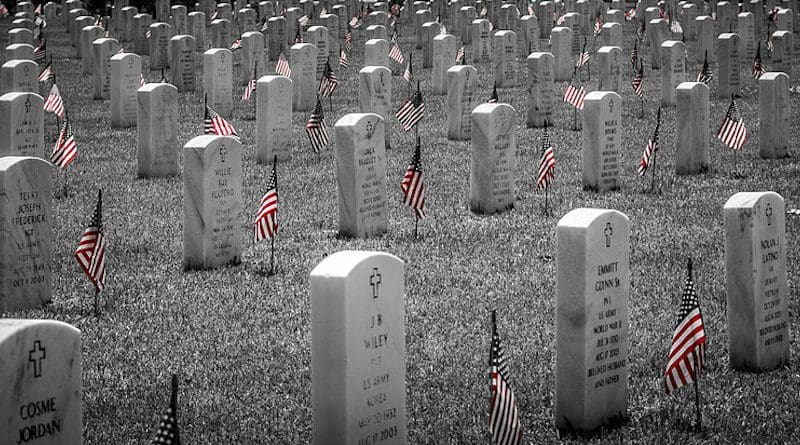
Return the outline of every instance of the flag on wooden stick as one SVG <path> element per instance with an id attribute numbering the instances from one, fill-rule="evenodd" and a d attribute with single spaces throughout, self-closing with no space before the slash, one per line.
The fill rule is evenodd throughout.
<path id="1" fill-rule="evenodd" d="M 204 134 L 210 134 L 224 136 L 231 136 L 238 137 L 238 134 L 232 125 L 209 106 L 206 101 L 205 105 L 204 130 Z"/>
<path id="2" fill-rule="evenodd" d="M 60 95 L 60 91 L 54 82 L 51 88 L 47 99 L 44 103 L 43 107 L 44 111 L 53 112 L 57 116 L 61 118 L 65 117 L 65 109 L 62 96 Z"/>
<path id="3" fill-rule="evenodd" d="M 697 77 L 697 82 L 702 82 L 706 84 L 709 84 L 713 78 L 708 61 L 708 53 L 706 50 L 704 57 L 704 61 L 700 72 Z"/>
<path id="4" fill-rule="evenodd" d="M 639 176 L 644 176 L 651 163 L 651 158 L 658 149 L 658 141 L 660 125 L 661 109 L 660 106 L 657 113 L 657 122 L 652 136 L 649 140 L 643 152 L 638 170 Z"/>
<path id="5" fill-rule="evenodd" d="M 338 84 L 338 80 L 335 74 L 332 70 L 329 63 L 326 60 L 326 64 L 321 77 L 318 92 L 321 97 L 331 97 L 333 94 Z"/>
<path id="6" fill-rule="evenodd" d="M 734 150 L 742 150 L 744 145 L 748 142 L 749 136 L 743 120 L 734 101 L 733 97 L 731 97 L 731 102 L 718 131 L 717 138 L 721 140 L 726 146 Z"/>
<path id="7" fill-rule="evenodd" d="M 545 124 L 542 142 L 542 155 L 539 162 L 537 178 L 537 190 L 543 190 L 547 189 L 554 178 L 555 159 L 554 154 L 546 124 Z"/>
<path id="8" fill-rule="evenodd" d="M 407 132 L 414 128 L 425 115 L 425 104 L 419 88 L 419 80 L 417 86 L 417 91 L 410 97 L 406 99 L 398 110 L 395 115 L 402 127 Z"/>
<path id="9" fill-rule="evenodd" d="M 180 438 L 179 429 L 177 421 L 177 403 L 178 379 L 176 374 L 172 374 L 171 383 L 171 393 L 170 404 L 161 420 L 156 437 L 152 442 L 153 445 L 180 445 Z"/>
<path id="10" fill-rule="evenodd" d="M 102 214 L 102 190 L 98 190 L 98 198 L 95 210 L 93 216 L 89 225 L 84 232 L 79 242 L 78 248 L 75 253 L 76 259 L 86 275 L 94 285 L 97 292 L 103 291 L 105 284 L 106 267 L 105 248 L 105 238 L 103 233 Z"/>
<path id="11" fill-rule="evenodd" d="M 570 84 L 569 83 L 565 89 L 564 98 L 564 102 L 569 103 L 575 107 L 579 110 L 583 110 L 586 94 L 587 94 L 585 90 L 582 86 L 579 89 Z"/>
<path id="12" fill-rule="evenodd" d="M 492 445 L 516 445 L 521 442 L 522 432 L 514 394 L 511 388 L 509 372 L 501 344 L 501 340 L 497 331 L 496 316 L 496 311 L 492 309 L 492 337 L 490 353 L 490 381 L 491 397 L 489 413 L 489 427 Z"/>
<path id="13" fill-rule="evenodd" d="M 260 207 L 254 223 L 254 238 L 256 242 L 266 239 L 272 239 L 276 234 L 278 229 L 277 214 L 278 203 L 277 184 L 276 162 L 274 162 L 272 172 L 267 187 L 267 191 L 262 198 Z"/>
<path id="14" fill-rule="evenodd" d="M 43 82 L 52 78 L 54 78 L 54 73 L 52 67 L 52 62 L 48 62 L 48 63 L 40 72 L 38 76 L 38 81 Z"/>
<path id="15" fill-rule="evenodd" d="M 632 82 L 632 87 L 633 85 L 634 92 L 638 97 L 643 98 L 643 68 L 640 64 L 638 68 L 637 68 L 635 76 Z"/>
<path id="16" fill-rule="evenodd" d="M 275 72 L 279 75 L 291 78 L 292 71 L 288 62 L 283 52 L 280 52 L 276 64 Z"/>
<path id="17" fill-rule="evenodd" d="M 679 315 L 678 322 L 673 334 L 668 361 L 664 378 L 664 387 L 667 395 L 676 389 L 696 381 L 701 376 L 704 363 L 704 354 L 706 339 L 702 316 L 692 277 L 692 263 L 690 258 L 687 267 L 687 278 L 685 283 Z"/>
<path id="18" fill-rule="evenodd" d="M 389 53 L 389 57 L 394 60 L 399 64 L 403 64 L 405 60 L 402 52 L 399 46 L 397 32 L 395 31 L 392 36 L 391 41 L 392 39 L 392 47 Z"/>
<path id="19" fill-rule="evenodd" d="M 400 185 L 402 191 L 404 196 L 404 202 L 415 211 L 417 218 L 421 219 L 425 217 L 425 188 L 423 180 L 423 174 L 421 166 L 420 153 L 420 138 L 417 136 L 417 144 L 414 153 Z"/>
<path id="20" fill-rule="evenodd" d="M 757 49 L 754 60 L 753 64 L 752 73 L 754 79 L 757 80 L 766 72 L 766 68 L 763 64 L 761 57 L 761 43 L 762 42 L 758 41 Z"/>
<path id="21" fill-rule="evenodd" d="M 324 112 L 319 97 L 318 97 L 317 104 L 308 121 L 307 120 L 306 131 L 313 150 L 317 154 L 324 147 L 330 144 L 327 128 L 324 118 Z"/>
<path id="22" fill-rule="evenodd" d="M 77 148 L 72 129 L 67 115 L 62 125 L 60 132 L 53 150 L 51 154 L 50 162 L 63 170 L 77 157 Z"/>

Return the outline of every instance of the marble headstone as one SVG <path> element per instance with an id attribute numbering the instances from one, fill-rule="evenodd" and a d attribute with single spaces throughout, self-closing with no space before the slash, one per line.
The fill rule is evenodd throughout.
<path id="1" fill-rule="evenodd" d="M 709 101 L 710 90 L 708 86 L 701 82 L 684 82 L 677 87 L 677 119 L 676 128 L 682 129 L 677 134 L 676 140 L 675 171 L 680 175 L 701 173 L 709 169 L 709 145 L 710 137 L 709 116 L 710 112 Z"/>
<path id="2" fill-rule="evenodd" d="M 140 85 L 140 81 L 142 73 L 141 66 L 142 57 L 132 52 L 113 55 L 110 60 L 111 76 L 111 128 L 126 128 L 137 124 L 138 100 L 137 92 Z"/>
<path id="3" fill-rule="evenodd" d="M 36 93 L 24 92 L 12 92 L 0 96 L 0 141 L 0 156 L 37 156 L 41 158 L 44 154 L 43 107 L 44 99 Z"/>
<path id="4" fill-rule="evenodd" d="M 390 132 L 391 118 L 393 115 L 391 96 L 392 77 L 391 72 L 388 68 L 383 67 L 367 66 L 359 71 L 359 111 L 362 113 L 372 113 L 377 114 L 383 119 L 384 125 L 384 137 L 386 148 L 390 148 Z"/>
<path id="5" fill-rule="evenodd" d="M 194 37 L 189 35 L 178 35 L 171 38 L 169 42 L 171 59 L 170 64 L 170 83 L 178 89 L 178 93 L 195 91 L 196 81 L 196 41 Z"/>
<path id="6" fill-rule="evenodd" d="M 508 104 L 500 103 L 487 103 L 476 106 L 472 111 L 471 136 L 470 199 L 470 208 L 473 212 L 485 214 L 499 213 L 513 208 L 515 197 L 516 139 L 514 122 L 517 114 L 516 110 Z"/>
<path id="7" fill-rule="evenodd" d="M 207 97 L 209 106 L 225 118 L 231 117 L 233 106 L 233 67 L 232 63 L 233 57 L 230 49 L 218 48 L 213 48 L 205 52 L 203 58 L 204 62 L 203 79 L 204 93 Z"/>
<path id="8" fill-rule="evenodd" d="M 620 169 L 619 165 L 622 145 L 622 99 L 618 93 L 607 91 L 593 91 L 586 95 L 583 113 L 582 142 L 583 188 L 595 190 L 613 190 L 620 188 Z"/>
<path id="9" fill-rule="evenodd" d="M 541 128 L 546 125 L 552 125 L 554 121 L 553 115 L 555 100 L 554 72 L 555 62 L 553 55 L 548 52 L 535 52 L 527 57 L 528 71 L 527 85 L 528 93 L 528 102 L 526 124 L 528 128 Z"/>
<path id="10" fill-rule="evenodd" d="M 449 140 L 467 140 L 471 139 L 472 111 L 477 104 L 477 93 L 479 80 L 476 68 L 469 65 L 455 65 L 447 70 L 447 132 Z"/>
<path id="11" fill-rule="evenodd" d="M 137 129 L 138 133 L 137 168 L 137 174 L 139 178 L 171 176 L 178 173 L 178 166 L 177 157 L 179 147 L 178 140 L 178 90 L 174 85 L 165 83 L 149 83 L 138 89 L 138 95 Z"/>
<path id="12" fill-rule="evenodd" d="M 759 143 L 758 148 L 760 157 L 768 159 L 785 157 L 789 155 L 792 115 L 792 111 L 789 101 L 789 78 L 787 74 L 782 72 L 767 72 L 758 79 L 759 89 L 759 124 L 758 129 Z"/>
<path id="13" fill-rule="evenodd" d="M 0 75 L 2 78 L 2 86 L 0 86 L 0 94 L 12 92 L 38 92 L 38 67 L 36 63 L 30 60 L 15 60 L 6 61 L 0 68 Z"/>
<path id="14" fill-rule="evenodd" d="M 318 88 L 318 84 L 316 80 L 317 54 L 317 49 L 313 44 L 307 43 L 293 44 L 290 49 L 291 58 L 290 56 L 291 77 L 293 88 L 293 97 L 292 104 L 294 111 L 307 111 L 311 110 L 315 107 Z"/>
<path id="15" fill-rule="evenodd" d="M 286 161 L 290 159 L 293 139 L 292 130 L 292 82 L 288 77 L 270 75 L 261 77 L 257 82 L 256 129 L 256 151 L 258 163 L 264 164 L 271 163 L 277 154 L 278 161 Z"/>

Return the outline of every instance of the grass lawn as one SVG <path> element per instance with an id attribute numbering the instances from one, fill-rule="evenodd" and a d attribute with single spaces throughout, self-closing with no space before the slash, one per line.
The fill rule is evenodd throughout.
<path id="1" fill-rule="evenodd" d="M 783 160 L 758 159 L 758 91 L 749 75 L 751 60 L 742 60 L 743 98 L 737 101 L 752 137 L 738 160 L 714 138 L 711 143 L 711 172 L 693 176 L 674 175 L 676 108 L 664 108 L 657 165 L 661 193 L 645 193 L 650 180 L 637 177 L 639 157 L 652 132 L 660 93 L 660 74 L 650 69 L 650 49 L 639 48 L 645 62 L 645 119 L 639 119 L 640 104 L 625 83 L 621 190 L 599 194 L 581 189 L 581 133 L 570 130 L 573 112 L 557 99 L 556 123 L 551 133 L 557 164 L 550 202 L 555 216 L 543 217 L 544 195 L 534 188 L 542 131 L 525 128 L 525 86 L 499 90 L 500 99 L 517 109 L 517 198 L 513 211 L 486 217 L 468 210 L 470 143 L 446 140 L 446 97 L 431 95 L 431 70 L 415 64 L 415 78 L 421 79 L 428 115 L 420 125 L 429 217 L 420 224 L 420 238 L 413 238 L 414 215 L 401 201 L 399 184 L 413 150 L 412 133 L 403 133 L 393 121 L 387 173 L 390 200 L 388 233 L 377 239 L 358 240 L 338 238 L 334 145 L 318 158 L 312 154 L 303 128 L 308 113 L 293 113 L 295 144 L 292 160 L 278 165 L 280 230 L 277 241 L 277 274 L 268 278 L 269 243 L 252 244 L 252 225 L 271 167 L 256 164 L 254 105 L 237 103 L 233 122 L 243 139 L 244 184 L 241 235 L 245 241 L 242 265 L 212 271 L 186 272 L 182 269 L 182 178 L 136 179 L 136 129 L 111 130 L 109 101 L 92 101 L 92 77 L 82 75 L 64 27 L 50 26 L 47 41 L 77 139 L 79 156 L 68 170 L 69 196 L 54 200 L 53 301 L 47 307 L 0 316 L 62 320 L 82 330 L 84 442 L 88 444 L 143 443 L 154 438 L 158 421 L 168 402 L 169 374 L 180 373 L 179 421 L 184 443 L 309 443 L 312 431 L 309 272 L 324 256 L 345 249 L 382 250 L 406 260 L 407 404 L 409 443 L 479 443 L 487 441 L 489 311 L 495 307 L 523 423 L 525 442 L 791 442 L 800 434 L 800 371 L 795 358 L 791 365 L 762 375 L 731 371 L 728 361 L 722 205 L 735 192 L 773 190 L 785 197 L 788 208 L 798 207 L 798 152 Z M 558 437 L 553 418 L 555 375 L 555 226 L 560 216 L 577 207 L 615 208 L 631 218 L 631 282 L 628 422 L 618 428 L 585 437 Z M 705 432 L 698 436 L 690 430 L 694 394 L 690 387 L 667 398 L 660 386 L 682 290 L 687 255 L 694 257 L 696 287 L 704 313 L 708 339 L 707 368 L 701 382 Z M 92 289 L 72 255 L 93 211 L 99 186 L 104 190 L 104 221 L 108 247 L 108 279 L 99 320 L 92 316 Z M 347 70 L 336 69 L 340 81 L 331 114 L 326 107 L 329 129 L 344 114 L 357 111 L 357 72 L 363 60 L 363 38 L 357 36 Z M 787 216 L 791 349 L 797 354 L 798 219 Z M 180 146 L 202 131 L 202 94 L 180 94 Z M 488 100 L 493 84 L 490 63 L 478 65 L 482 100 Z M 729 99 L 711 99 L 712 137 L 728 106 Z M 791 96 L 793 147 L 800 138 L 797 122 L 798 96 Z M 45 121 L 47 156 L 57 131 L 52 113 Z M 399 74 L 393 84 L 394 102 L 399 106 L 407 88 Z M 632 50 L 635 24 L 625 23 L 625 56 Z M 406 53 L 411 49 L 411 25 L 404 26 L 401 44 Z M 0 41 L 5 46 L 10 19 L 0 22 Z M 144 71 L 148 81 L 160 80 L 160 72 Z M 597 88 L 595 59 L 589 89 Z M 688 74 L 694 79 L 701 66 L 693 63 Z M 53 172 L 54 186 L 62 184 L 62 174 Z"/>

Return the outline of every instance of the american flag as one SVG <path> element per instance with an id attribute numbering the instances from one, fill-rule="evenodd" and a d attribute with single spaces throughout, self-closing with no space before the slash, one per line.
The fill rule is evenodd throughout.
<path id="1" fill-rule="evenodd" d="M 45 60 L 46 56 L 46 41 L 42 40 L 40 44 L 35 47 L 33 53 L 34 60 L 36 63 L 40 63 Z"/>
<path id="2" fill-rule="evenodd" d="M 413 53 L 409 55 L 408 63 L 404 72 L 403 77 L 408 83 L 412 83 L 413 79 L 412 64 L 412 57 Z"/>
<path id="3" fill-rule="evenodd" d="M 658 141 L 661 113 L 661 108 L 659 107 L 657 114 L 657 123 L 653 135 L 647 144 L 643 152 L 638 170 L 639 176 L 644 176 L 651 163 L 651 159 L 653 155 L 658 149 Z"/>
<path id="4" fill-rule="evenodd" d="M 490 98 L 487 103 L 497 103 L 499 102 L 499 98 L 496 85 L 496 82 L 495 82 Z"/>
<path id="5" fill-rule="evenodd" d="M 774 50 L 774 45 L 771 36 L 766 40 L 767 51 L 771 55 Z"/>
<path id="6" fill-rule="evenodd" d="M 554 178 L 554 172 L 555 164 L 554 151 L 552 147 L 547 126 L 545 125 L 542 143 L 542 155 L 540 159 L 537 178 L 537 190 L 543 190 L 547 189 Z"/>
<path id="7" fill-rule="evenodd" d="M 230 49 L 231 51 L 235 51 L 241 49 L 242 47 L 242 43 L 241 38 L 238 38 L 232 43 Z"/>
<path id="8" fill-rule="evenodd" d="M 754 60 L 752 70 L 753 78 L 757 80 L 767 71 L 762 62 L 760 49 L 761 47 L 761 43 L 759 40 L 758 44 L 757 49 Z"/>
<path id="9" fill-rule="evenodd" d="M 98 199 L 94 214 L 90 223 L 84 232 L 79 242 L 75 255 L 79 264 L 98 292 L 103 291 L 105 284 L 106 261 L 105 256 L 105 238 L 103 233 L 102 220 L 102 190 L 98 190 Z"/>
<path id="10" fill-rule="evenodd" d="M 280 52 L 278 58 L 276 65 L 275 72 L 279 75 L 287 77 L 291 77 L 292 71 L 288 62 L 283 53 L 284 52 Z"/>
<path id="11" fill-rule="evenodd" d="M 587 94 L 583 87 L 577 88 L 570 84 L 568 84 L 565 90 L 564 97 L 564 102 L 570 103 L 574 106 L 579 110 L 583 110 L 586 93 Z"/>
<path id="12" fill-rule="evenodd" d="M 298 25 L 302 28 L 306 28 L 308 25 L 310 21 L 309 17 L 306 15 L 304 15 L 299 18 L 298 19 Z"/>
<path id="13" fill-rule="evenodd" d="M 204 134 L 212 134 L 222 136 L 231 136 L 238 137 L 238 134 L 233 126 L 215 111 L 206 104 L 205 106 L 204 129 Z"/>
<path id="14" fill-rule="evenodd" d="M 402 180 L 400 187 L 403 193 L 405 204 L 411 207 L 416 212 L 417 218 L 421 219 L 425 217 L 425 188 L 422 176 L 423 176 L 420 157 L 420 141 L 418 136 L 414 154 Z"/>
<path id="15" fill-rule="evenodd" d="M 140 87 L 145 86 L 146 82 L 145 78 L 144 78 L 143 74 L 140 74 Z"/>
<path id="16" fill-rule="evenodd" d="M 742 150 L 743 146 L 748 142 L 749 136 L 743 120 L 740 115 L 734 100 L 731 97 L 731 102 L 724 118 L 717 133 L 717 137 L 728 147 L 735 150 Z"/>
<path id="17" fill-rule="evenodd" d="M 594 27 L 594 35 L 595 37 L 600 34 L 602 30 L 603 24 L 602 16 L 598 15 L 595 22 Z"/>
<path id="18" fill-rule="evenodd" d="M 152 35 L 151 30 L 148 29 L 145 34 L 145 39 L 150 39 Z"/>
<path id="19" fill-rule="evenodd" d="M 119 50 L 118 50 L 116 54 L 124 54 L 125 52 L 125 48 L 121 46 Z"/>
<path id="20" fill-rule="evenodd" d="M 343 45 L 346 50 L 346 51 L 350 51 L 352 46 L 352 30 L 350 25 L 348 24 L 347 30 L 344 36 L 343 41 Z"/>
<path id="21" fill-rule="evenodd" d="M 44 111 L 53 112 L 57 116 L 61 118 L 65 117 L 65 109 L 62 97 L 56 84 L 54 83 L 51 88 L 47 99 L 44 103 L 43 107 Z"/>
<path id="22" fill-rule="evenodd" d="M 335 74 L 332 70 L 328 61 L 326 65 L 323 71 L 319 86 L 318 92 L 321 97 L 331 97 L 333 94 L 338 84 L 338 80 Z"/>
<path id="23" fill-rule="evenodd" d="M 347 58 L 347 54 L 343 48 L 341 49 L 340 50 L 340 56 L 339 63 L 340 67 L 345 68 L 349 66 Z"/>
<path id="24" fill-rule="evenodd" d="M 690 258 L 687 266 L 688 274 L 683 294 L 678 323 L 673 334 L 667 367 L 664 379 L 664 386 L 667 394 L 680 387 L 692 383 L 701 376 L 704 362 L 704 353 L 706 340 L 701 311 L 692 279 L 692 263 Z"/>
<path id="25" fill-rule="evenodd" d="M 636 16 L 636 10 L 637 9 L 633 8 L 624 13 L 625 19 L 627 21 L 632 21 Z"/>
<path id="26" fill-rule="evenodd" d="M 254 75 L 248 82 L 244 90 L 243 94 L 241 98 L 242 102 L 250 99 L 253 92 L 255 92 L 256 88 L 256 80 Z"/>
<path id="27" fill-rule="evenodd" d="M 459 64 L 463 64 L 465 60 L 465 47 L 463 46 L 458 49 L 458 50 L 456 54 L 455 63 Z"/>
<path id="28" fill-rule="evenodd" d="M 277 213 L 278 204 L 277 181 L 276 167 L 277 163 L 277 155 L 274 160 L 272 172 L 267 187 L 267 191 L 261 200 L 261 204 L 254 223 L 254 238 L 256 242 L 266 239 L 270 239 L 274 237 L 278 230 Z"/>
<path id="29" fill-rule="evenodd" d="M 68 117 L 66 117 L 63 124 L 57 140 L 52 152 L 50 162 L 63 170 L 77 157 L 77 148 L 72 129 Z"/>
<path id="30" fill-rule="evenodd" d="M 416 94 L 406 99 L 396 113 L 395 116 L 406 132 L 410 131 L 425 115 L 425 105 L 419 88 L 419 84 L 418 82 Z"/>
<path id="31" fill-rule="evenodd" d="M 635 40 L 634 45 L 634 47 L 632 51 L 629 59 L 633 69 L 637 69 L 639 59 L 638 54 L 638 44 Z"/>
<path id="32" fill-rule="evenodd" d="M 679 34 L 683 34 L 683 30 L 681 25 L 679 21 L 675 20 L 673 20 L 670 26 L 671 32 Z"/>
<path id="33" fill-rule="evenodd" d="M 643 97 L 643 67 L 640 65 L 636 71 L 635 77 L 632 82 L 633 89 L 635 94 L 640 97 Z"/>
<path id="34" fill-rule="evenodd" d="M 38 76 L 38 80 L 43 82 L 49 79 L 54 78 L 54 75 L 52 67 L 52 62 L 49 62 L 40 72 Z"/>
<path id="35" fill-rule="evenodd" d="M 488 13 L 488 11 L 486 7 L 487 6 L 483 6 L 479 14 L 480 17 L 485 17 Z"/>
<path id="36" fill-rule="evenodd" d="M 262 19 L 262 25 L 260 29 L 260 33 L 261 31 L 264 35 L 265 34 L 268 32 L 269 27 L 266 16 L 265 18 Z"/>
<path id="37" fill-rule="evenodd" d="M 212 21 L 218 18 L 219 18 L 219 11 L 214 11 L 211 16 L 210 19 L 210 21 Z"/>
<path id="38" fill-rule="evenodd" d="M 575 65 L 576 70 L 580 68 L 589 61 L 590 57 L 590 56 L 586 49 L 587 41 L 585 37 L 583 47 L 581 53 L 580 53 Z"/>
<path id="39" fill-rule="evenodd" d="M 327 128 L 324 118 L 324 113 L 319 97 L 315 108 L 308 120 L 306 126 L 306 131 L 313 150 L 317 154 L 324 147 L 330 144 Z"/>
<path id="40" fill-rule="evenodd" d="M 708 62 L 708 57 L 707 50 L 704 57 L 704 62 L 701 70 L 697 77 L 697 82 L 702 82 L 706 84 L 709 84 L 713 78 Z"/>
<path id="41" fill-rule="evenodd" d="M 404 63 L 405 60 L 402 52 L 399 46 L 397 39 L 397 33 L 395 32 L 392 37 L 392 41 L 393 45 L 389 53 L 389 57 L 395 61 L 400 64 Z"/>
<path id="42" fill-rule="evenodd" d="M 151 444 L 155 445 L 180 445 L 180 438 L 179 429 L 177 421 L 177 403 L 178 381 L 177 375 L 173 373 L 171 383 L 171 396 L 170 405 L 164 414 L 160 423 L 156 437 Z"/>
<path id="43" fill-rule="evenodd" d="M 510 378 L 499 335 L 497 331 L 496 316 L 496 311 L 492 309 L 492 337 L 490 353 L 490 362 L 491 400 L 489 414 L 489 428 L 491 436 L 491 443 L 495 445 L 515 445 L 521 442 L 522 432 L 515 400 L 514 394 L 510 386 Z"/>

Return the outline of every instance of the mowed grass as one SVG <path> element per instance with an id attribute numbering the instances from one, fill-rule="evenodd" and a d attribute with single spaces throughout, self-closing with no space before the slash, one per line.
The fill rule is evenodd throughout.
<path id="1" fill-rule="evenodd" d="M 743 98 L 737 101 L 753 137 L 738 160 L 716 140 L 711 141 L 711 171 L 697 176 L 674 175 L 676 108 L 664 109 L 657 163 L 660 193 L 645 193 L 651 178 L 641 179 L 635 174 L 641 152 L 653 130 L 660 88 L 660 74 L 650 69 L 650 49 L 640 49 L 645 61 L 646 117 L 639 119 L 640 103 L 625 84 L 621 190 L 602 194 L 581 190 L 581 132 L 571 131 L 573 111 L 559 102 L 565 83 L 556 83 L 557 119 L 551 133 L 558 167 L 550 198 L 554 216 L 543 216 L 544 195 L 534 189 L 542 130 L 525 129 L 526 88 L 500 89 L 500 99 L 518 110 L 515 209 L 495 216 L 479 216 L 468 211 L 470 143 L 446 140 L 446 97 L 431 95 L 431 70 L 421 68 L 421 51 L 414 51 L 416 79 L 420 78 L 428 115 L 420 125 L 429 217 L 420 224 L 420 237 L 413 237 L 414 215 L 401 202 L 399 183 L 412 153 L 414 139 L 393 121 L 387 173 L 390 206 L 388 232 L 380 238 L 361 240 L 338 238 L 334 145 L 317 157 L 311 152 L 303 129 L 308 113 L 293 113 L 295 144 L 292 160 L 278 165 L 281 227 L 276 243 L 277 274 L 269 277 L 269 242 L 253 245 L 251 225 L 271 168 L 255 163 L 254 103 L 237 103 L 233 122 L 244 142 L 243 212 L 240 222 L 244 249 L 241 265 L 212 271 L 182 270 L 182 178 L 136 179 L 136 129 L 114 130 L 110 127 L 110 101 L 92 101 L 92 77 L 82 75 L 64 28 L 50 25 L 47 42 L 78 142 L 79 155 L 68 171 L 69 196 L 53 200 L 53 301 L 45 307 L 1 316 L 58 319 L 77 326 L 82 332 L 84 442 L 88 444 L 143 443 L 153 438 L 168 400 L 169 374 L 180 374 L 179 422 L 184 443 L 309 443 L 312 437 L 309 271 L 325 256 L 344 249 L 380 250 L 395 254 L 406 262 L 407 423 L 409 443 L 481 443 L 487 441 L 489 311 L 496 307 L 526 442 L 788 442 L 800 435 L 800 371 L 795 358 L 789 366 L 762 375 L 732 371 L 728 362 L 722 205 L 737 191 L 773 190 L 783 195 L 789 208 L 798 206 L 797 119 L 792 115 L 792 157 L 782 160 L 758 159 L 758 86 L 748 77 L 750 61 L 742 61 Z M 613 208 L 627 214 L 631 224 L 631 277 L 628 421 L 618 428 L 586 436 L 559 437 L 553 423 L 555 347 L 555 227 L 559 217 L 577 207 Z M 676 318 L 688 255 L 695 259 L 696 283 L 708 334 L 707 367 L 701 383 L 705 431 L 700 436 L 691 431 L 693 392 L 690 387 L 667 398 L 660 383 Z M 98 187 L 104 190 L 103 216 L 108 245 L 108 288 L 101 296 L 102 317 L 92 316 L 93 290 L 72 255 L 93 210 Z M 334 111 L 325 110 L 329 129 L 345 113 L 358 111 L 358 69 L 363 63 L 363 36 L 356 36 L 348 70 L 335 69 L 341 82 L 334 98 Z M 787 218 L 791 350 L 797 355 L 797 219 Z M 202 131 L 202 94 L 180 94 L 180 146 Z M 482 101 L 489 98 L 493 76 L 489 63 L 478 64 Z M 728 99 L 712 99 L 712 134 L 728 107 Z M 408 89 L 400 76 L 394 76 L 393 101 L 398 106 Z M 52 115 L 46 116 L 47 156 L 57 131 Z M 634 24 L 625 23 L 625 55 L 633 46 Z M 411 47 L 411 25 L 405 25 L 401 42 L 406 53 Z M 5 41 L 10 20 L 0 22 L 0 39 Z M 596 88 L 596 65 L 593 60 L 589 90 Z M 53 172 L 54 188 L 61 187 L 62 174 Z M 157 81 L 161 73 L 144 71 L 148 80 Z M 794 114 L 798 107 L 798 96 L 790 97 Z M 700 65 L 692 64 L 689 77 L 695 77 Z M 521 65 L 521 86 L 528 71 Z"/>

